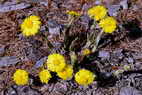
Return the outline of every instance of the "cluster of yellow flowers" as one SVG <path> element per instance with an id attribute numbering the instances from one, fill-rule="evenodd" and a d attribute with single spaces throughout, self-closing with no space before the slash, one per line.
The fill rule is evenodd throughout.
<path id="1" fill-rule="evenodd" d="M 53 71 L 51 72 L 56 72 L 58 76 L 64 80 L 67 80 L 72 78 L 73 73 L 73 69 L 72 65 L 67 64 L 65 59 L 63 55 L 55 53 L 54 54 L 50 54 L 48 57 L 46 64 L 48 68 L 48 70 Z"/>
<path id="2" fill-rule="evenodd" d="M 99 23 L 99 25 L 103 30 L 105 33 L 111 33 L 115 31 L 117 25 L 117 21 L 112 17 L 107 16 L 107 10 L 104 6 L 100 5 L 96 6 L 95 6 L 91 8 L 88 10 L 88 14 L 89 16 L 97 21 L 101 21 Z"/>
<path id="3" fill-rule="evenodd" d="M 67 65 L 65 59 L 63 55 L 54 53 L 55 54 L 50 54 L 48 57 L 46 64 L 48 68 L 49 69 L 45 69 L 43 70 L 39 73 L 39 77 L 42 83 L 48 83 L 48 82 L 52 77 L 50 73 L 50 71 L 55 72 L 56 72 L 58 76 L 64 80 L 67 80 L 72 78 L 73 74 L 73 66 L 68 64 Z M 19 69 L 14 73 L 13 78 L 13 79 L 17 85 L 23 85 L 28 84 L 29 77 L 28 76 L 28 72 L 24 71 L 26 70 L 21 70 Z"/>
<path id="4" fill-rule="evenodd" d="M 55 54 L 50 54 L 48 57 L 46 64 L 48 68 L 43 70 L 39 73 L 39 77 L 42 83 L 48 83 L 48 82 L 52 77 L 49 71 L 56 72 L 58 76 L 59 77 L 64 80 L 68 80 L 72 78 L 73 76 L 73 66 L 66 63 L 65 59 L 63 55 L 54 53 Z M 91 72 L 88 70 L 82 69 L 78 71 L 75 75 L 75 79 L 78 84 L 85 86 L 90 84 L 94 81 L 95 75 Z M 23 85 L 28 84 L 29 77 L 28 76 L 28 72 L 27 72 L 24 70 L 19 69 L 14 73 L 13 78 L 13 79 L 17 85 Z"/>
<path id="5" fill-rule="evenodd" d="M 24 85 L 28 84 L 29 80 L 29 75 L 27 71 L 21 69 L 17 69 L 13 76 L 13 79 L 17 85 Z M 39 73 L 39 77 L 42 83 L 48 83 L 48 82 L 52 76 L 51 75 L 49 71 L 47 70 L 43 70 Z"/>
<path id="6" fill-rule="evenodd" d="M 74 71 L 73 70 L 73 65 L 69 64 L 68 65 L 65 58 L 63 55 L 56 53 L 52 53 L 54 54 L 50 54 L 47 59 L 46 64 L 45 64 L 47 68 L 39 72 L 39 77 L 42 83 L 48 83 L 52 76 L 50 72 L 54 72 L 58 75 L 57 76 L 64 80 L 68 80 L 72 78 L 73 76 Z M 111 33 L 115 31 L 117 24 L 117 22 L 113 17 L 107 16 L 107 9 L 103 6 L 99 5 L 94 7 L 93 7 L 88 10 L 88 14 L 90 17 L 100 23 L 99 24 L 99 25 L 105 33 Z M 32 15 L 26 18 L 21 25 L 22 34 L 25 36 L 32 36 L 38 33 L 41 24 L 40 17 Z M 96 77 L 91 71 L 84 69 L 80 69 L 75 75 L 75 81 L 79 84 L 85 86 L 90 84 L 94 81 Z M 24 71 L 26 70 L 19 69 L 14 73 L 13 78 L 13 79 L 17 85 L 23 85 L 28 84 L 29 78 L 28 72 Z M 82 15 L 74 11 L 67 11 L 67 14 L 71 16 L 79 16 Z M 88 55 L 92 53 L 90 49 L 85 49 L 83 50 L 82 51 L 82 55 L 84 56 Z M 76 56 L 71 56 L 74 60 L 71 61 L 77 60 Z"/>

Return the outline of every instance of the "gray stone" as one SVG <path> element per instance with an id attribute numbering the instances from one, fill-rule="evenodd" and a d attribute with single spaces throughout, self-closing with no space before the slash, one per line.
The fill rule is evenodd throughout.
<path id="1" fill-rule="evenodd" d="M 127 59 L 128 63 L 134 63 L 134 59 L 130 57 L 128 58 Z"/>
<path id="2" fill-rule="evenodd" d="M 0 47 L 0 56 L 4 54 L 5 52 L 5 48 L 4 47 Z"/>
<path id="3" fill-rule="evenodd" d="M 49 31 L 50 35 L 60 35 L 60 27 L 50 28 L 49 26 Z"/>
<path id="4" fill-rule="evenodd" d="M 106 51 L 99 51 L 99 53 L 98 57 L 108 59 L 110 58 L 110 53 Z"/>
<path id="5" fill-rule="evenodd" d="M 33 89 L 28 86 L 19 86 L 14 89 L 16 90 L 18 95 L 41 95 L 39 92 Z"/>
<path id="6" fill-rule="evenodd" d="M 1 57 L 0 60 L 0 67 L 14 65 L 16 64 L 21 61 L 15 56 L 4 56 L 6 57 Z"/>
<path id="7" fill-rule="evenodd" d="M 48 2 L 44 1 L 39 3 L 42 5 L 47 6 L 48 6 Z"/>
<path id="8" fill-rule="evenodd" d="M 39 60 L 38 60 L 34 66 L 34 68 L 37 68 L 42 67 L 45 62 L 46 62 L 47 58 L 48 57 L 44 57 L 42 58 Z"/>
<path id="9" fill-rule="evenodd" d="M 119 58 L 117 59 L 122 59 L 124 56 L 122 52 L 123 52 L 123 49 L 118 49 L 113 52 L 113 56 Z"/>
<path id="10" fill-rule="evenodd" d="M 108 6 L 108 12 L 110 16 L 117 16 L 117 14 L 120 8 L 120 5 L 110 5 L 112 6 Z"/>
<path id="11" fill-rule="evenodd" d="M 16 10 L 27 8 L 31 6 L 31 5 L 26 3 L 14 4 L 13 3 L 11 4 L 7 3 L 9 4 L 0 5 L 0 12 L 6 12 Z"/>
<path id="12" fill-rule="evenodd" d="M 6 95 L 17 95 L 16 91 L 11 87 L 6 90 Z"/>
<path id="13" fill-rule="evenodd" d="M 67 90 L 68 91 L 67 87 L 68 88 L 66 83 L 59 83 L 59 82 L 55 84 L 53 91 L 54 92 L 65 94 L 66 94 Z"/>
<path id="14" fill-rule="evenodd" d="M 124 9 L 128 9 L 128 0 L 124 0 L 120 2 L 120 4 L 123 8 Z"/>
<path id="15" fill-rule="evenodd" d="M 142 92 L 132 87 L 123 87 L 122 89 L 121 87 L 120 94 L 118 95 L 142 95 Z"/>
<path id="16" fill-rule="evenodd" d="M 92 20 L 86 15 L 84 15 L 80 17 L 81 21 L 81 23 L 84 27 L 86 31 L 89 27 L 89 22 Z"/>
<path id="17" fill-rule="evenodd" d="M 49 20 L 48 23 L 48 30 L 50 35 L 60 35 L 61 29 L 63 27 L 54 20 Z"/>
<path id="18" fill-rule="evenodd" d="M 100 5 L 101 4 L 101 0 L 96 0 L 95 3 L 96 5 Z"/>

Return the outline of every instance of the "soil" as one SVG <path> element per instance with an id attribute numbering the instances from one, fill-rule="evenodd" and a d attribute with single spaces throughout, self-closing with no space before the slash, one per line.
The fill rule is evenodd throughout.
<path id="1" fill-rule="evenodd" d="M 82 12 L 83 16 L 78 20 L 74 23 L 73 27 L 70 29 L 69 34 L 72 41 L 76 36 L 81 37 L 72 45 L 75 47 L 75 51 L 80 51 L 80 47 L 82 47 L 86 41 L 86 32 L 92 32 L 91 28 L 89 31 L 91 19 L 86 15 L 86 10 L 94 5 L 96 5 L 99 0 L 93 1 L 95 0 L 32 0 L 28 1 L 24 0 L 17 0 L 16 4 L 24 3 L 25 4 L 30 4 L 30 7 L 25 8 L 21 9 L 17 9 L 4 12 L 0 12 L 0 61 L 7 56 L 16 56 L 19 61 L 15 63 L 15 62 L 12 58 L 12 63 L 9 65 L 0 65 L 0 95 L 142 95 L 142 46 L 142 5 L 141 0 L 130 0 L 126 3 L 121 5 L 122 0 L 102 0 L 101 4 L 102 4 L 108 7 L 115 5 L 121 6 L 119 10 L 116 13 L 115 17 L 118 22 L 118 27 L 117 31 L 111 34 L 104 34 L 100 42 L 98 50 L 93 54 L 89 56 L 93 59 L 89 60 L 87 58 L 81 61 L 81 67 L 88 69 L 94 72 L 98 75 L 98 79 L 92 84 L 86 87 L 79 86 L 72 78 L 72 80 L 64 81 L 58 78 L 53 80 L 47 84 L 41 84 L 37 76 L 41 68 L 35 68 L 35 64 L 41 59 L 48 56 L 51 52 L 49 42 L 44 37 L 48 37 L 53 46 L 55 50 L 59 50 L 59 48 L 62 44 L 62 38 L 59 34 L 59 30 L 62 30 L 67 23 L 68 17 L 66 13 L 67 10 L 72 10 Z M 23 19 L 31 15 L 36 15 L 41 17 L 42 22 L 41 33 L 35 36 L 26 38 L 21 34 L 20 25 L 22 23 Z M 17 68 L 27 70 L 31 75 L 31 79 L 29 85 L 23 86 L 17 86 L 13 81 L 11 77 Z M 123 68 L 127 65 L 131 67 L 131 69 L 115 77 L 111 75 L 111 73 Z M 0 7 L 8 2 L 12 3 L 14 0 L 2 0 Z M 65 51 L 62 51 L 62 55 L 63 54 L 68 57 Z M 49 34 L 51 28 L 51 32 L 54 31 L 53 35 Z M 3 7 L 9 6 L 8 4 Z M 130 91 L 129 89 L 134 89 Z M 125 88 L 126 90 L 122 89 Z"/>

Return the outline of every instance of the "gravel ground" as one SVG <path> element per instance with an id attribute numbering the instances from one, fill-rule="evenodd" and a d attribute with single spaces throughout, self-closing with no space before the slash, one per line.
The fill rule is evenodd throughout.
<path id="1" fill-rule="evenodd" d="M 142 5 L 141 0 L 102 0 L 102 3 L 98 0 L 94 1 L 95 0 L 32 0 L 28 1 L 24 0 L 17 0 L 17 2 L 14 0 L 2 0 L 0 4 L 0 95 L 142 95 L 142 31 Z M 67 23 L 67 19 L 66 10 L 84 11 L 84 15 L 80 19 L 74 23 L 74 27 L 70 29 L 69 34 L 71 36 L 76 36 L 81 37 L 74 46 L 77 52 L 84 43 L 85 37 L 86 32 L 92 32 L 92 29 L 88 30 L 90 25 L 91 20 L 86 14 L 86 10 L 92 6 L 98 4 L 102 4 L 106 6 L 109 10 L 109 15 L 116 17 L 119 24 L 119 28 L 116 32 L 111 35 L 104 35 L 101 40 L 99 44 L 99 50 L 94 54 L 89 56 L 93 58 L 91 61 L 87 59 L 83 62 L 81 66 L 92 71 L 96 70 L 99 72 L 95 72 L 98 76 L 98 80 L 92 84 L 86 87 L 79 86 L 74 80 L 64 81 L 60 79 L 56 79 L 48 84 L 41 84 L 38 79 L 37 75 L 41 67 L 45 61 L 48 55 L 54 51 L 49 51 L 48 41 L 44 40 L 44 36 L 47 36 L 52 43 L 53 47 L 57 47 L 53 49 L 58 51 L 62 44 L 62 37 L 59 37 L 60 33 L 63 29 L 65 24 Z M 43 33 L 30 38 L 23 37 L 20 31 L 20 25 L 25 17 L 26 17 L 32 14 L 37 15 L 41 17 L 43 25 L 40 30 Z M 31 73 L 31 80 L 29 85 L 23 86 L 19 86 L 15 85 L 11 78 L 14 71 L 19 68 L 24 69 Z M 130 66 L 130 70 L 123 73 L 116 77 L 112 76 L 112 73 L 120 69 L 123 69 L 125 65 Z M 62 51 L 62 55 L 66 52 Z"/>

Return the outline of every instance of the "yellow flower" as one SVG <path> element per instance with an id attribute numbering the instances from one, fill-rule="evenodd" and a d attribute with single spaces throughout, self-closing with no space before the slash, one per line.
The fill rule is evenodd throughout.
<path id="1" fill-rule="evenodd" d="M 19 69 L 17 70 L 16 71 L 13 76 L 13 79 L 17 85 L 23 85 L 28 84 L 28 78 L 29 80 L 28 73 L 24 70 Z"/>
<path id="2" fill-rule="evenodd" d="M 40 28 L 41 22 L 39 17 L 37 16 L 30 16 L 26 18 L 21 25 L 22 34 L 25 36 L 32 36 L 38 33 L 38 32 Z"/>
<path id="3" fill-rule="evenodd" d="M 91 54 L 91 53 L 90 49 L 86 49 L 82 50 L 82 55 L 86 56 L 87 55 Z"/>
<path id="4" fill-rule="evenodd" d="M 89 16 L 97 21 L 104 18 L 107 14 L 107 10 L 104 6 L 98 5 L 99 6 L 95 6 L 91 8 L 88 10 L 88 14 Z"/>
<path id="5" fill-rule="evenodd" d="M 66 65 L 66 63 L 65 59 L 63 55 L 54 53 L 55 54 L 50 54 L 48 57 L 47 61 L 47 65 L 48 69 L 54 72 L 58 72 L 63 70 Z"/>
<path id="6" fill-rule="evenodd" d="M 115 31 L 116 29 L 117 21 L 112 17 L 108 17 L 106 18 L 101 20 L 99 24 L 99 25 L 103 30 L 105 33 L 111 33 Z"/>
<path id="7" fill-rule="evenodd" d="M 75 79 L 77 83 L 81 85 L 86 86 L 92 83 L 93 83 L 95 76 L 93 73 L 88 70 L 82 69 L 80 70 L 78 70 L 80 71 L 75 74 Z"/>
<path id="8" fill-rule="evenodd" d="M 48 82 L 52 76 L 51 75 L 49 71 L 47 70 L 43 70 L 39 73 L 39 77 L 42 83 L 48 83 Z"/>
<path id="9" fill-rule="evenodd" d="M 82 14 L 77 13 L 79 12 L 73 11 L 67 11 L 67 14 L 73 16 L 80 16 Z"/>
<path id="10" fill-rule="evenodd" d="M 73 69 L 72 65 L 67 65 L 62 71 L 58 72 L 57 73 L 58 76 L 64 80 L 67 80 L 72 78 L 73 73 Z"/>

